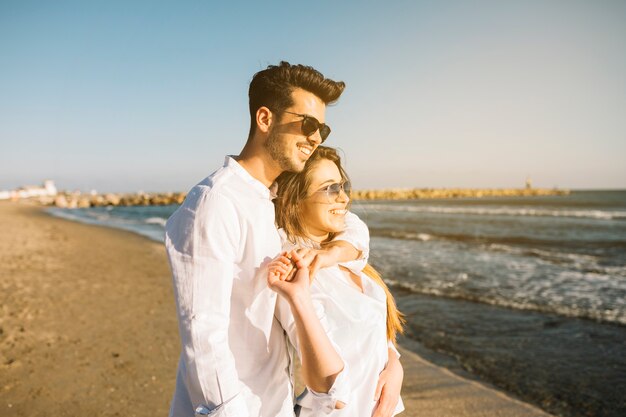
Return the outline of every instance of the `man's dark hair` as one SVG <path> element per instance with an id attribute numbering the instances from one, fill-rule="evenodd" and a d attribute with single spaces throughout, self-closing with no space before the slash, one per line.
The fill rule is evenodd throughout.
<path id="1" fill-rule="evenodd" d="M 254 75 L 249 88 L 249 105 L 251 124 L 248 139 L 252 137 L 256 128 L 256 112 L 260 107 L 265 106 L 275 113 L 279 121 L 284 110 L 293 105 L 291 94 L 296 87 L 314 94 L 323 101 L 326 105 L 331 104 L 338 100 L 345 87 L 345 83 L 325 78 L 320 72 L 309 66 L 299 65 L 292 65 L 282 60 L 278 65 L 270 65 L 264 70 L 258 72 Z"/>

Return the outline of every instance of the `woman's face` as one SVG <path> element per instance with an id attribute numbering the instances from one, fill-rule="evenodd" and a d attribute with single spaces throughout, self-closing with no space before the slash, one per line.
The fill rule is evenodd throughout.
<path id="1" fill-rule="evenodd" d="M 326 192 L 329 185 L 337 183 L 342 184 L 343 179 L 338 168 L 335 163 L 327 159 L 322 159 L 314 165 L 310 172 L 311 180 L 311 184 L 307 192 L 307 197 L 300 202 L 300 207 L 304 229 L 310 239 L 320 242 L 327 238 L 329 233 L 343 231 L 345 227 L 344 219 L 349 198 L 342 190 L 338 195 L 332 196 Z"/>

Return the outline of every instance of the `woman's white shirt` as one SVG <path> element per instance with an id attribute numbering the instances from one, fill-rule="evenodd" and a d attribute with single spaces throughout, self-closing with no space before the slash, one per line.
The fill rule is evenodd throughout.
<path id="1" fill-rule="evenodd" d="M 386 293 L 376 282 L 360 271 L 355 271 L 361 278 L 363 293 L 358 289 L 347 274 L 337 266 L 320 269 L 311 286 L 311 296 L 317 315 L 331 342 L 344 361 L 344 370 L 340 373 L 328 394 L 315 393 L 308 389 L 297 399 L 297 404 L 301 406 L 300 417 L 323 416 L 321 415 L 362 417 L 371 415 L 376 404 L 374 396 L 380 372 L 385 368 L 388 358 L 388 343 L 386 335 Z M 287 301 L 279 296 L 277 301 L 276 316 L 285 330 L 291 344 L 299 355 L 298 341 L 294 319 Z M 282 229 L 283 250 L 290 250 L 296 246 L 305 246 L 306 242 L 301 242 L 297 245 L 288 242 Z M 345 409 L 334 408 L 336 400 L 346 403 Z M 404 410 L 401 399 L 395 410 L 394 415 Z"/>

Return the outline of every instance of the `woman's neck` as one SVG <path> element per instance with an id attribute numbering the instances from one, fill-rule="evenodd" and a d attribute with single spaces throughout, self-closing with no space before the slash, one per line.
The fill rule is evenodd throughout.
<path id="1" fill-rule="evenodd" d="M 305 234 L 304 238 L 312 241 L 316 243 L 321 245 L 323 243 L 329 238 L 329 233 L 325 232 L 314 232 L 306 231 Z"/>

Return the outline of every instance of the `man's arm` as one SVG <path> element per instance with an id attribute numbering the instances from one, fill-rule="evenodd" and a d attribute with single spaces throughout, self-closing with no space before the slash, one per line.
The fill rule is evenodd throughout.
<path id="1" fill-rule="evenodd" d="M 238 396 L 241 386 L 228 340 L 228 332 L 230 317 L 230 304 L 236 255 L 240 234 L 240 225 L 232 202 L 215 192 L 204 193 L 196 188 L 191 197 L 196 199 L 185 203 L 168 222 L 166 228 L 166 247 L 173 277 L 182 348 L 183 363 L 186 370 L 184 383 L 195 410 L 202 407 L 211 411 L 217 409 L 243 416 L 248 415 L 243 398 Z"/>
<path id="2" fill-rule="evenodd" d="M 321 268 L 341 264 L 352 271 L 358 274 L 365 266 L 369 257 L 369 230 L 366 224 L 354 213 L 348 212 L 345 217 L 345 230 L 337 235 L 331 242 L 325 244 L 323 248 L 315 253 L 310 268 L 312 277 Z"/>
<path id="3" fill-rule="evenodd" d="M 400 403 L 400 412 L 404 409 L 400 395 L 404 375 L 402 366 L 399 360 L 400 355 L 391 341 L 388 345 L 388 361 L 386 366 L 379 376 L 379 378 L 375 393 L 376 406 L 372 417 L 391 417 Z"/>

